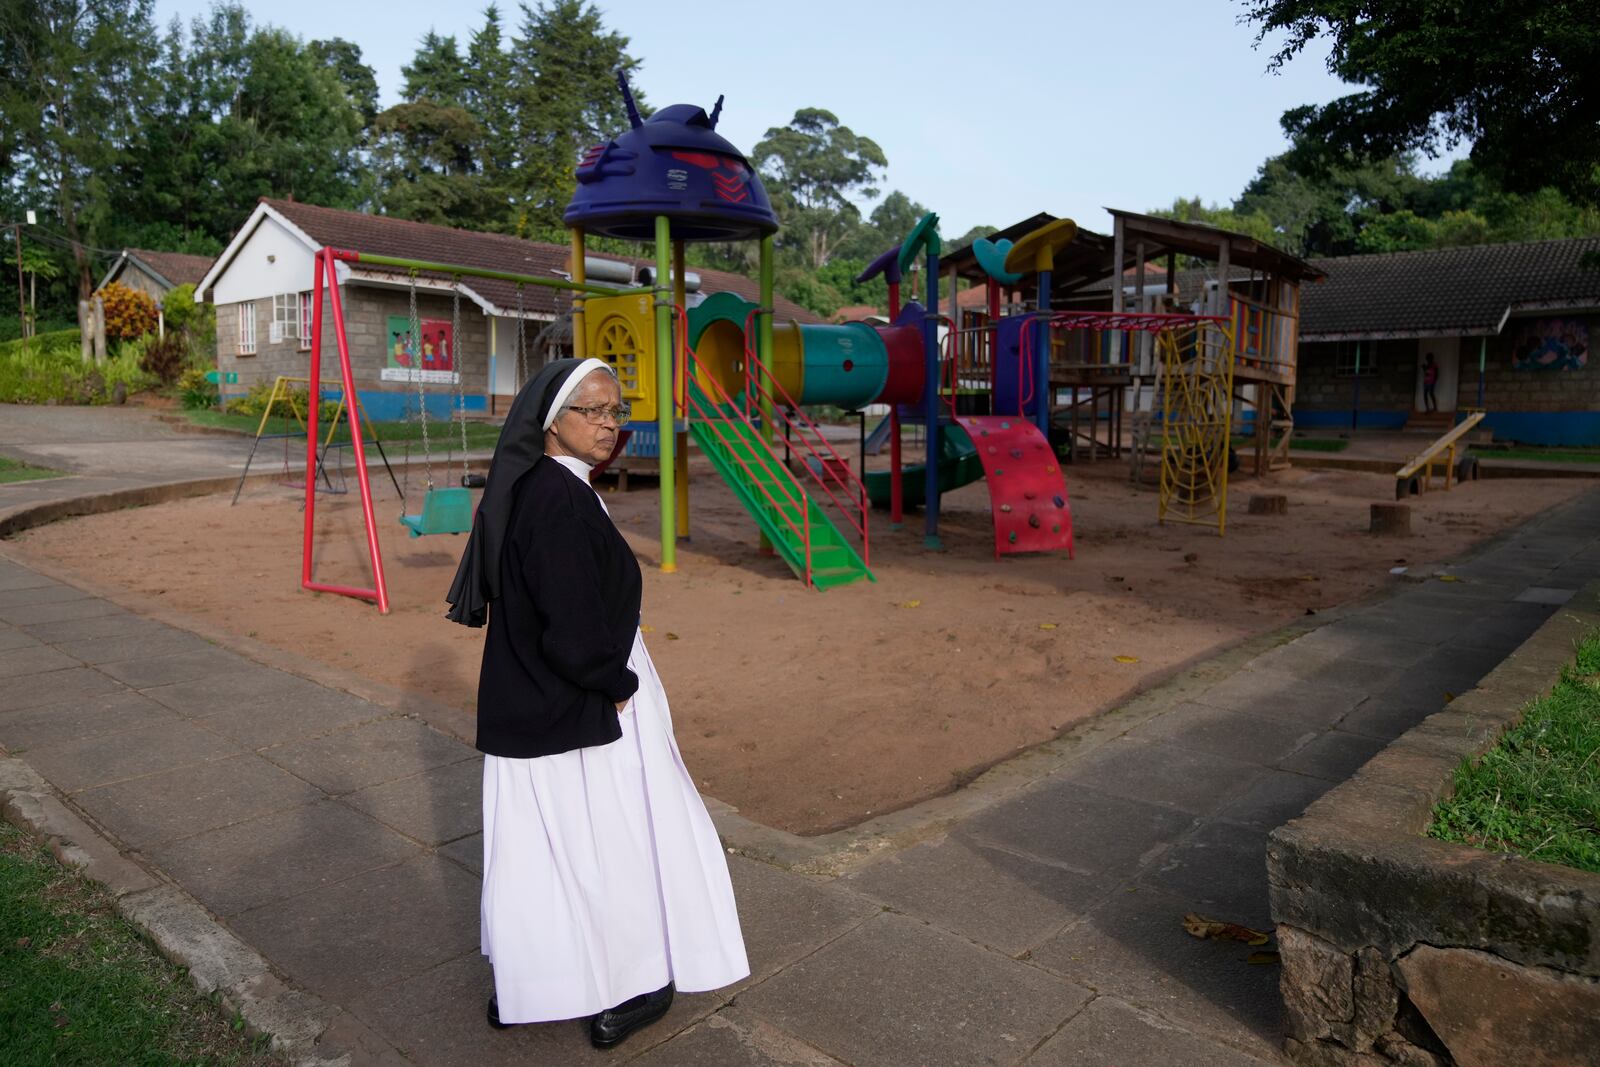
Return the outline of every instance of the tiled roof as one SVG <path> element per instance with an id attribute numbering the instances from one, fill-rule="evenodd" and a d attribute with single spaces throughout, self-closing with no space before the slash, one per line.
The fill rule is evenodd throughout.
<path id="1" fill-rule="evenodd" d="M 1314 341 L 1366 338 L 1496 334 L 1510 312 L 1600 306 L 1600 270 L 1586 270 L 1579 264 L 1585 253 L 1600 258 L 1600 237 L 1568 239 L 1318 259 L 1310 262 L 1327 275 L 1324 282 L 1301 286 L 1300 339 Z"/>
<path id="2" fill-rule="evenodd" d="M 263 202 L 322 246 L 388 256 L 462 265 L 497 271 L 552 278 L 566 275 L 570 251 L 567 247 L 530 241 L 508 235 L 478 232 L 264 197 Z M 760 289 L 756 281 L 728 272 L 696 267 L 703 293 L 732 292 L 756 302 Z M 494 279 L 469 278 L 462 283 L 503 312 L 514 312 L 519 305 L 516 283 Z M 564 312 L 569 304 L 566 292 L 529 285 L 523 289 L 521 306 L 527 313 L 548 316 Z M 775 300 L 777 317 L 818 324 L 824 320 L 780 295 Z M 642 258 L 604 255 L 597 257 L 623 261 L 638 266 L 652 262 Z"/>
<path id="3" fill-rule="evenodd" d="M 211 267 L 215 257 L 169 252 L 165 252 L 130 248 L 125 250 L 125 254 L 138 260 L 159 275 L 174 287 L 186 284 L 197 284 Z"/>

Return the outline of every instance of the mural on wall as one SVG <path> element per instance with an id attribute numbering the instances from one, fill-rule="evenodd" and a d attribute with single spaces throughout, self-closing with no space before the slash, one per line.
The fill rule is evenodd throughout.
<path id="1" fill-rule="evenodd" d="M 402 314 L 387 317 L 386 340 L 386 364 L 381 374 L 383 381 L 421 381 L 431 383 L 455 383 L 454 343 L 452 323 L 446 320 L 420 319 L 420 338 L 412 338 L 410 319 Z"/>
<path id="2" fill-rule="evenodd" d="M 1521 324 L 1513 342 L 1513 369 L 1518 370 L 1566 370 L 1583 368 L 1586 364 L 1589 341 L 1589 324 L 1584 318 L 1540 318 L 1527 320 Z"/>

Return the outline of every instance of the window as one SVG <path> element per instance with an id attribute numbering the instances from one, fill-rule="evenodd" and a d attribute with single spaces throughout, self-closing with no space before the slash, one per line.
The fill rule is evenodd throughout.
<path id="1" fill-rule="evenodd" d="M 238 354 L 242 356 L 253 356 L 257 353 L 256 336 L 256 305 L 254 301 L 238 303 Z"/>
<path id="2" fill-rule="evenodd" d="M 298 293 L 298 309 L 299 329 L 297 335 L 299 341 L 298 350 L 303 351 L 309 350 L 311 346 L 312 326 L 312 294 L 309 290 Z"/>
<path id="3" fill-rule="evenodd" d="M 1378 373 L 1378 343 L 1370 340 L 1359 342 L 1337 342 L 1335 357 L 1335 376 L 1346 378 L 1355 377 L 1376 377 Z"/>
<path id="4" fill-rule="evenodd" d="M 273 316 L 269 333 L 269 342 L 277 343 L 299 336 L 300 307 L 297 293 L 273 295 Z"/>

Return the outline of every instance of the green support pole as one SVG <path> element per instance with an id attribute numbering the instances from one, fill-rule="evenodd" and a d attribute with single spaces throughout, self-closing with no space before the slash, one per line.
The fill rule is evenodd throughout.
<path id="1" fill-rule="evenodd" d="M 675 410 L 673 322 L 670 297 L 671 249 L 670 222 L 667 216 L 656 216 L 656 277 L 654 294 L 655 306 L 657 377 L 657 419 L 659 440 L 661 571 L 668 574 L 676 571 Z"/>
<path id="2" fill-rule="evenodd" d="M 775 303 L 774 268 L 774 253 L 775 243 L 772 235 L 761 237 L 759 245 L 759 302 L 761 311 L 757 319 L 757 352 L 761 365 L 760 379 L 762 385 L 760 407 L 763 434 L 770 444 L 774 439 L 771 369 L 773 365 L 773 311 Z M 772 554 L 774 550 L 766 535 L 762 533 L 758 547 L 763 553 Z"/>

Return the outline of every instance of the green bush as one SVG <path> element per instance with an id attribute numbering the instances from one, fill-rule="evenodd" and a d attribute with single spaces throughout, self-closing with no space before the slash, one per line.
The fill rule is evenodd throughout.
<path id="1" fill-rule="evenodd" d="M 25 350 L 20 340 L 0 344 L 0 402 L 30 404 L 97 404 L 109 402 L 117 383 L 122 383 L 129 395 L 155 386 L 157 380 L 138 365 L 146 347 L 135 341 L 123 342 L 116 347 L 116 354 L 100 366 L 82 363 L 78 329 L 71 329 L 39 335 L 27 342 Z"/>
<path id="2" fill-rule="evenodd" d="M 155 388 L 160 382 L 157 376 L 146 370 L 142 364 L 143 354 L 131 352 L 121 352 L 98 368 L 91 369 L 84 379 L 89 382 L 97 373 L 103 384 L 99 395 L 92 395 L 92 391 L 83 391 L 86 403 L 106 403 L 112 400 L 117 383 L 123 384 L 128 395 Z"/>
<path id="3" fill-rule="evenodd" d="M 186 410 L 202 410 L 214 407 L 219 399 L 218 387 L 206 378 L 207 368 L 200 366 L 191 366 L 182 371 L 176 382 L 181 404 Z"/>
<path id="4" fill-rule="evenodd" d="M 260 381 L 252 385 L 245 395 L 229 399 L 226 409 L 227 413 L 259 417 L 268 406 L 273 387 L 270 382 Z M 281 391 L 272 406 L 271 417 L 294 419 L 297 413 L 302 417 L 308 409 L 309 390 L 291 388 Z M 332 418 L 337 406 L 335 402 L 323 401 L 319 407 L 319 419 L 327 420 Z"/>
<path id="5" fill-rule="evenodd" d="M 161 384 L 169 385 L 175 382 L 183 371 L 190 358 L 189 346 L 182 333 L 174 331 L 166 334 L 165 338 L 147 338 L 139 359 L 139 366 Z"/>

